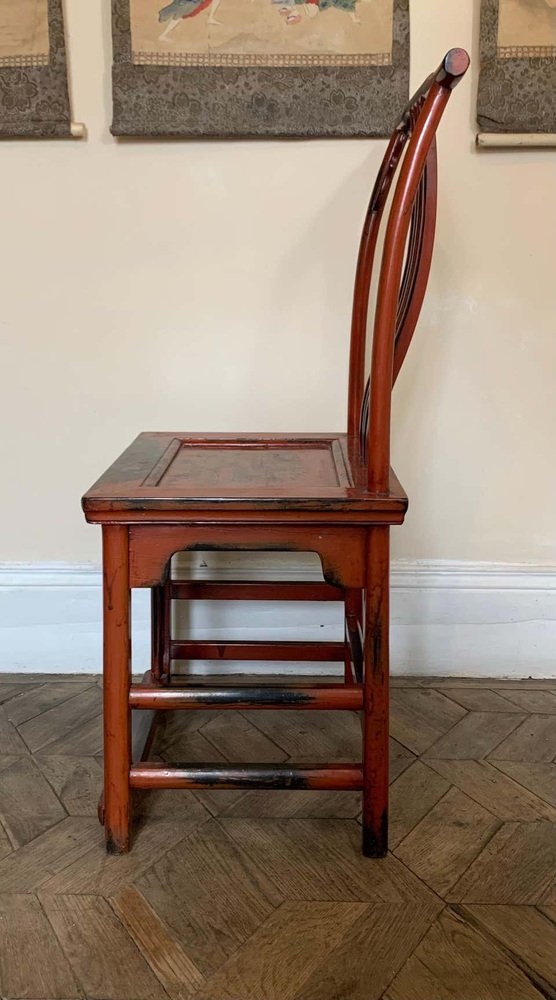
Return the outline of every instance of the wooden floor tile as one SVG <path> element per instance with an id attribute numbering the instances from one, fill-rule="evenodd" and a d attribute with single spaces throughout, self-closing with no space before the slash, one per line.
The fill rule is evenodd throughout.
<path id="1" fill-rule="evenodd" d="M 556 716 L 531 715 L 506 739 L 489 755 L 494 759 L 535 762 L 552 761 L 556 755 Z"/>
<path id="2" fill-rule="evenodd" d="M 0 987 L 2 997 L 11 998 L 34 997 L 43 1000 L 68 1000 L 84 996 L 51 926 L 37 898 L 30 894 L 0 895 Z"/>
<path id="3" fill-rule="evenodd" d="M 83 816 L 96 816 L 103 779 L 102 769 L 99 762 L 95 757 L 45 756 L 37 754 L 35 760 L 47 780 L 70 815 Z"/>
<path id="4" fill-rule="evenodd" d="M 449 782 L 457 787 L 500 819 L 506 821 L 532 821 L 539 819 L 556 820 L 556 807 L 534 794 L 497 768 L 491 763 L 484 760 L 435 760 L 427 757 L 427 765 Z"/>
<path id="5" fill-rule="evenodd" d="M 441 690 L 443 694 L 451 699 L 468 711 L 477 712 L 515 712 L 518 706 L 501 692 L 484 687 L 453 687 L 443 686 Z"/>
<path id="6" fill-rule="evenodd" d="M 391 785 L 390 795 L 389 842 L 392 851 L 404 838 L 429 812 L 450 788 L 450 783 L 422 762 L 418 760 Z"/>
<path id="7" fill-rule="evenodd" d="M 452 788 L 431 810 L 428 814 L 402 842 L 395 850 L 396 856 L 440 895 L 444 896 L 486 845 L 500 825 L 500 821 L 458 789 Z"/>
<path id="8" fill-rule="evenodd" d="M 210 975 L 251 936 L 274 909 L 281 904 L 283 897 L 269 877 L 264 866 L 260 867 L 244 854 L 216 821 L 212 819 L 198 831 L 182 841 L 136 881 L 136 886 L 162 921 L 169 927 L 190 959 L 204 976 Z"/>
<path id="9" fill-rule="evenodd" d="M 33 892 L 55 873 L 61 871 L 94 847 L 101 848 L 98 822 L 89 818 L 69 817 L 46 832 L 0 861 L 0 892 Z"/>
<path id="10" fill-rule="evenodd" d="M 0 755 L 0 774 L 1 771 L 11 767 L 16 763 L 21 760 L 23 756 L 29 756 L 26 752 L 25 754 L 9 755 Z"/>
<path id="11" fill-rule="evenodd" d="M 176 938 L 158 916 L 135 886 L 125 886 L 111 900 L 111 904 L 119 918 L 165 989 L 174 1000 L 185 1000 L 193 995 L 205 982 L 204 977 L 183 949 Z"/>
<path id="12" fill-rule="evenodd" d="M 431 925 L 443 906 L 439 900 L 424 905 L 383 903 L 369 905 L 337 946 L 332 948 L 328 955 L 323 955 L 321 963 L 295 996 L 295 1000 L 378 1000 Z"/>
<path id="13" fill-rule="evenodd" d="M 107 901 L 97 896 L 78 895 L 62 896 L 47 896 L 42 897 L 42 904 L 67 957 L 87 996 L 109 1000 L 164 1000 L 167 994 L 109 905 Z"/>
<path id="14" fill-rule="evenodd" d="M 552 921 L 556 920 L 556 879 L 555 877 L 541 897 L 537 905 Z"/>
<path id="15" fill-rule="evenodd" d="M 542 992 L 553 990 L 556 994 L 556 925 L 534 907 L 516 906 L 483 905 L 457 907 L 457 912 L 467 921 L 482 930 L 501 945 L 504 949 Z"/>
<path id="16" fill-rule="evenodd" d="M 299 900 L 351 901 L 355 900 L 395 902 L 427 900 L 431 898 L 430 891 L 402 864 L 391 854 L 375 866 L 361 854 L 361 828 L 355 821 L 301 819 L 262 821 L 221 819 L 221 823 L 243 852 L 264 870 L 284 897 Z"/>
<path id="17" fill-rule="evenodd" d="M 345 712 L 311 711 L 298 710 L 286 713 L 276 710 L 257 710 L 249 713 L 249 719 L 260 731 L 266 735 L 290 757 L 296 762 L 311 761 L 360 761 L 362 754 L 361 726 L 356 713 Z"/>
<path id="18" fill-rule="evenodd" d="M 31 688 L 47 683 L 52 684 L 71 682 L 77 684 L 81 684 L 85 682 L 92 684 L 103 681 L 100 673 L 91 674 L 83 673 L 67 674 L 26 672 L 16 671 L 14 672 L 5 672 L 0 675 L 0 685 L 17 683 L 21 685 Z"/>
<path id="19" fill-rule="evenodd" d="M 196 746 L 203 746 L 202 754 L 213 753 L 213 760 L 224 759 L 223 755 L 207 740 L 198 733 L 202 726 L 214 719 L 215 713 L 198 710 L 189 712 L 164 713 L 162 722 L 157 728 L 153 748 L 153 752 L 160 754 L 166 760 L 182 761 L 201 760 L 203 757 L 192 757 Z"/>
<path id="20" fill-rule="evenodd" d="M 213 791 L 207 790 L 193 793 L 213 817 L 219 816 L 229 808 L 233 808 L 234 805 L 242 800 L 245 795 L 245 790 L 232 790 L 218 789 Z"/>
<path id="21" fill-rule="evenodd" d="M 415 753 L 420 754 L 426 750 L 466 715 L 465 709 L 435 690 L 402 690 L 394 689 L 391 693 L 391 734 L 400 743 Z"/>
<path id="22" fill-rule="evenodd" d="M 101 693 L 96 686 L 92 686 L 36 717 L 20 725 L 18 730 L 21 736 L 31 751 L 35 752 L 60 741 L 74 730 L 80 728 L 101 710 Z M 50 748 L 49 753 L 54 752 Z"/>
<path id="23" fill-rule="evenodd" d="M 271 740 L 247 718 L 238 712 L 227 712 L 217 714 L 214 718 L 203 726 L 201 730 L 202 735 L 212 743 L 223 755 L 229 762 L 281 762 L 287 759 L 287 752 Z"/>
<path id="24" fill-rule="evenodd" d="M 68 756 L 72 757 L 101 755 L 103 747 L 102 716 L 100 713 L 75 728 L 60 738 L 49 743 L 39 750 L 39 754 L 44 753 L 49 756 Z"/>
<path id="25" fill-rule="evenodd" d="M 239 953 L 228 961 L 197 995 L 199 1000 L 293 1000 L 303 993 L 304 985 L 326 956 L 356 924 L 365 910 L 364 904 L 319 902 L 310 903 L 288 902 L 271 915 Z"/>
<path id="26" fill-rule="evenodd" d="M 503 825 L 450 892 L 447 898 L 451 901 L 492 904 L 535 905 L 548 888 L 556 875 L 556 825 L 542 820 L 535 823 L 507 823 Z"/>
<path id="27" fill-rule="evenodd" d="M 514 779 L 515 781 L 552 805 L 556 804 L 556 765 L 551 762 L 545 762 L 535 763 L 531 762 L 523 763 L 519 761 L 512 761 L 493 759 L 491 764 L 498 770 Z"/>
<path id="28" fill-rule="evenodd" d="M 0 675 L 0 705 L 4 705 L 19 694 L 24 692 L 26 685 L 19 683 L 9 683 L 2 679 L 6 675 Z"/>
<path id="29" fill-rule="evenodd" d="M 56 683 L 44 684 L 31 688 L 27 687 L 19 696 L 11 699 L 5 710 L 8 718 L 14 725 L 18 726 L 29 720 L 62 703 L 93 686 L 87 683 L 79 684 L 70 681 L 65 683 Z"/>
<path id="30" fill-rule="evenodd" d="M 554 689 L 555 684 L 554 679 L 540 678 L 512 678 L 503 679 L 496 677 L 463 677 L 424 675 L 415 676 L 393 675 L 390 680 L 391 686 L 397 688 L 419 688 L 444 690 L 450 688 L 460 688 L 498 690 L 523 690 Z"/>
<path id="31" fill-rule="evenodd" d="M 282 789 L 269 791 L 265 790 L 257 790 L 246 792 L 233 803 L 219 812 L 223 819 L 232 818 L 288 818 L 299 817 L 342 818 L 351 819 L 357 817 L 361 811 L 361 796 L 359 792 L 309 791 L 297 790 L 291 791 Z M 214 793 L 215 799 L 218 793 Z"/>
<path id="32" fill-rule="evenodd" d="M 517 707 L 530 713 L 549 714 L 556 714 L 556 696 L 553 692 L 544 690 L 534 691 L 509 691 L 506 697 L 510 698 Z"/>
<path id="33" fill-rule="evenodd" d="M 65 818 L 66 812 L 60 801 L 34 761 L 29 756 L 19 758 L 12 766 L 0 771 L 0 819 L 13 844 L 17 847 L 22 846 Z"/>
<path id="34" fill-rule="evenodd" d="M 210 740 L 205 737 L 200 729 L 187 730 L 182 734 L 176 733 L 172 740 L 164 743 L 163 747 L 159 748 L 156 743 L 155 750 L 159 752 L 162 758 L 168 762 L 209 763 L 222 763 L 226 761 L 226 757 Z"/>
<path id="35" fill-rule="evenodd" d="M 3 827 L 0 822 L 0 860 L 1 860 L 11 854 L 14 848 L 7 835 Z"/>
<path id="36" fill-rule="evenodd" d="M 389 779 L 391 783 L 398 778 L 416 759 L 415 755 L 404 746 L 391 737 L 389 738 Z"/>
<path id="37" fill-rule="evenodd" d="M 103 832 L 97 824 L 98 841 L 87 854 L 81 855 L 42 883 L 42 890 L 51 894 L 85 893 L 111 896 L 129 882 L 137 878 L 152 865 L 154 859 L 159 858 L 182 840 L 205 820 L 207 815 L 202 806 L 192 796 L 189 814 L 174 818 L 153 818 L 135 833 L 131 852 L 123 856 L 106 855 L 103 846 Z"/>
<path id="38" fill-rule="evenodd" d="M 11 722 L 7 718 L 5 706 L 0 706 L 0 756 L 28 754 L 28 749 L 25 743 Z"/>
<path id="39" fill-rule="evenodd" d="M 445 911 L 433 926 L 386 992 L 384 1000 L 541 1000 L 544 995 L 534 987 L 524 973 L 493 943 L 467 924 L 456 913 Z"/>
<path id="40" fill-rule="evenodd" d="M 200 803 L 204 811 L 204 815 L 198 817 L 201 822 L 213 815 L 208 809 L 204 800 L 206 793 L 197 793 L 187 790 L 162 789 L 158 790 L 136 790 L 133 797 L 134 822 L 139 833 L 155 819 L 172 819 L 179 822 L 183 817 L 183 823 L 189 823 L 193 812 L 196 808 L 195 803 Z M 191 832 L 190 826 L 187 832 Z M 218 793 L 213 793 L 215 797 Z"/>
<path id="41" fill-rule="evenodd" d="M 485 757 L 527 717 L 519 714 L 471 712 L 442 737 L 426 750 L 425 757 L 452 759 L 481 759 Z"/>

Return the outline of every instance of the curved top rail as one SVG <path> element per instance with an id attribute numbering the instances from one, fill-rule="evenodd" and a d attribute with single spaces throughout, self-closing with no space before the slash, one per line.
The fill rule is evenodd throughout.
<path id="1" fill-rule="evenodd" d="M 455 88 L 465 75 L 470 65 L 470 57 L 467 51 L 461 48 L 453 48 L 447 53 L 436 71 L 428 77 L 413 95 L 401 116 L 398 127 L 405 123 L 407 116 L 411 109 L 416 103 L 426 96 L 434 83 L 451 91 Z"/>

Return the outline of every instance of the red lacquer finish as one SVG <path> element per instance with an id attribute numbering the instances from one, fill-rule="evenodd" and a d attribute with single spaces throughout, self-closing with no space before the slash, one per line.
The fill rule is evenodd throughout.
<path id="1" fill-rule="evenodd" d="M 262 764 L 219 766 L 208 764 L 200 764 L 193 766 L 178 764 L 172 766 L 146 763 L 132 766 L 130 776 L 131 787 L 144 789 L 155 788 L 199 790 L 208 789 L 262 789 L 337 790 L 344 791 L 362 790 L 363 778 L 361 767 L 355 764 L 300 764 L 296 765 Z"/>
<path id="2" fill-rule="evenodd" d="M 261 687 L 237 686 L 230 684 L 224 687 L 194 686 L 163 688 L 155 686 L 132 686 L 129 695 L 129 703 L 132 708 L 160 710 L 179 709 L 189 709 L 270 710 L 282 708 L 304 710 L 335 710 L 358 711 L 363 708 L 363 686 L 354 684 L 348 686 L 337 684 L 306 686 L 300 684 L 276 687 L 269 686 Z"/>
<path id="3" fill-rule="evenodd" d="M 388 840 L 389 532 L 404 519 L 408 499 L 390 467 L 391 392 L 412 340 L 424 298 L 432 259 L 437 203 L 436 132 L 451 93 L 470 65 L 467 53 L 454 48 L 421 87 L 403 113 L 389 143 L 366 213 L 357 263 L 351 329 L 347 432 L 330 434 L 141 434 L 82 499 L 87 521 L 103 525 L 104 591 L 104 717 L 105 783 L 102 809 L 108 851 L 122 853 L 130 849 L 131 789 L 272 788 L 363 790 L 363 853 L 372 858 L 385 856 Z M 349 710 L 361 714 L 363 736 L 361 764 L 157 764 L 147 762 L 153 727 L 162 710 Z M 250 642 L 180 639 L 172 633 L 172 602 L 201 600 L 342 601 L 345 613 L 344 639 L 333 642 Z M 184 580 L 171 579 L 170 560 L 177 551 L 230 550 L 317 552 L 323 570 L 324 582 Z M 230 660 L 337 662 L 343 675 L 342 683 L 242 685 L 177 678 L 176 660 L 220 660 L 223 675 Z M 152 587 L 152 662 L 142 684 L 132 686 L 130 663 L 130 587 Z M 383 226 L 369 376 L 365 367 L 371 281 Z"/>
<path id="4" fill-rule="evenodd" d="M 131 761 L 131 714 L 128 701 L 131 681 L 130 606 L 128 529 L 126 525 L 112 525 L 103 527 L 104 663 L 104 757 L 105 761 L 104 810 L 109 819 L 106 840 L 108 853 L 125 853 L 129 848 L 131 806 L 130 808 L 129 772 Z"/>

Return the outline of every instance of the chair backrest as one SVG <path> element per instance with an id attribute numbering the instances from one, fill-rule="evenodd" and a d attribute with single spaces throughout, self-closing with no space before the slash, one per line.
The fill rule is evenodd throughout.
<path id="1" fill-rule="evenodd" d="M 391 403 L 392 389 L 409 347 L 424 299 L 432 259 L 437 207 L 437 167 L 436 132 L 451 92 L 469 68 L 469 56 L 464 49 L 453 49 L 447 54 L 438 70 L 427 79 L 411 100 L 392 135 L 372 193 L 361 237 L 355 283 L 351 335 L 348 405 L 348 438 L 360 462 L 367 466 L 368 486 L 371 492 L 387 493 L 389 484 Z M 378 237 L 386 204 L 397 173 L 398 177 L 386 225 L 375 309 L 371 371 L 365 385 L 366 338 L 371 280 Z"/>

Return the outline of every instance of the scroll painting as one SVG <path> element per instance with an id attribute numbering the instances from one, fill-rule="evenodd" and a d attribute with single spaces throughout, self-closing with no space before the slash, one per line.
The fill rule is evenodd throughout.
<path id="1" fill-rule="evenodd" d="M 205 136 L 319 136 L 388 135 L 408 97 L 409 57 L 409 0 L 171 0 L 113 0 L 114 74 L 114 135 Z"/>
<path id="2" fill-rule="evenodd" d="M 44 136 L 57 137 L 69 136 L 71 124 L 62 5 L 62 0 L 0 0 L 0 137 L 20 136 L 35 137 Z"/>
<path id="3" fill-rule="evenodd" d="M 556 0 L 482 0 L 481 17 L 481 67 L 478 102 L 478 122 L 483 132 L 542 133 L 556 133 Z"/>

